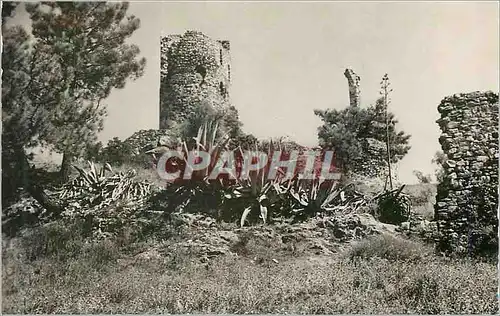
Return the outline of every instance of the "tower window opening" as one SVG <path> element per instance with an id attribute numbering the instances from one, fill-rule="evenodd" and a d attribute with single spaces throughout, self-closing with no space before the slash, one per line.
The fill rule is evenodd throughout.
<path id="1" fill-rule="evenodd" d="M 199 66 L 196 66 L 195 71 L 199 74 L 201 75 L 202 79 L 201 83 L 199 84 L 202 85 L 204 83 L 207 71 L 206 72 L 206 68 L 201 65 L 197 65 Z"/>
<path id="2" fill-rule="evenodd" d="M 226 96 L 226 90 L 224 86 L 223 82 L 220 82 L 219 86 L 221 95 L 224 97 Z"/>
<path id="3" fill-rule="evenodd" d="M 223 62 L 223 51 L 224 50 L 220 49 L 220 63 L 222 66 Z"/>
<path id="4" fill-rule="evenodd" d="M 230 65 L 228 65 L 228 79 L 231 80 L 231 72 Z"/>

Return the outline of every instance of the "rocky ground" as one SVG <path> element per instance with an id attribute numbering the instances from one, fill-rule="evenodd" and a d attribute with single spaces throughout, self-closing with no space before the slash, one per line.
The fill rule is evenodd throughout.
<path id="1" fill-rule="evenodd" d="M 417 217 L 414 221 L 405 223 L 401 226 L 381 223 L 370 214 L 351 214 L 340 217 L 326 216 L 318 216 L 303 223 L 293 224 L 275 224 L 271 226 L 259 226 L 236 228 L 229 225 L 218 227 L 213 219 L 201 215 L 183 214 L 178 216 L 178 220 L 182 223 L 184 234 L 180 241 L 170 244 L 163 250 L 167 253 L 174 253 L 173 249 L 183 248 L 197 255 L 203 262 L 219 255 L 232 254 L 245 255 L 245 248 L 250 243 L 262 245 L 266 248 L 271 247 L 275 250 L 274 254 L 279 256 L 279 252 L 290 254 L 297 253 L 313 255 L 330 255 L 341 252 L 356 242 L 368 237 L 384 234 L 402 238 L 410 237 L 430 241 L 435 237 L 436 229 L 432 222 Z M 272 260 L 272 256 L 266 259 Z"/>

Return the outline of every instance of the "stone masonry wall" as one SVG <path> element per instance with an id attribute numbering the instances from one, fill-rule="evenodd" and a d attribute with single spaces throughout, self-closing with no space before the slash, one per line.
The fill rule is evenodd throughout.
<path id="1" fill-rule="evenodd" d="M 182 122 L 195 106 L 205 104 L 215 108 L 219 107 L 226 108 L 230 106 L 229 95 L 231 65 L 229 52 L 230 46 L 229 41 L 220 41 L 214 40 L 200 32 L 188 31 L 181 35 L 172 35 L 161 38 L 160 53 L 160 81 L 160 129 L 168 129 L 172 122 Z"/>
<path id="2" fill-rule="evenodd" d="M 442 130 L 442 134 L 439 140 L 443 150 L 448 159 L 445 167 L 445 180 L 438 185 L 435 209 L 435 217 L 440 235 L 440 246 L 442 250 L 472 254 L 487 249 L 492 250 L 498 247 L 497 229 L 498 225 L 497 211 L 498 207 L 498 125 L 498 94 L 491 92 L 475 92 L 464 94 L 457 94 L 444 98 L 438 107 L 441 117 L 437 122 Z"/>
<path id="3" fill-rule="evenodd" d="M 350 106 L 359 107 L 360 105 L 360 77 L 351 69 L 346 69 L 344 73 L 344 74 L 348 81 L 349 95 L 350 102 Z"/>

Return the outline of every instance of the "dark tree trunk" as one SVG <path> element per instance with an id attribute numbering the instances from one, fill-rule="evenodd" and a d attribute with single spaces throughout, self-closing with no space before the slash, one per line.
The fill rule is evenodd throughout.
<path id="1" fill-rule="evenodd" d="M 74 159 L 74 157 L 70 154 L 68 152 L 64 152 L 61 166 L 60 171 L 60 179 L 61 183 L 65 183 L 65 182 L 69 181 L 69 179 L 71 171 L 71 166 Z"/>
<path id="2" fill-rule="evenodd" d="M 50 217 L 55 218 L 61 214 L 61 207 L 45 193 L 44 189 L 37 183 L 34 172 L 30 165 L 28 158 L 23 148 L 15 146 L 12 152 L 13 156 L 14 160 L 12 168 L 8 171 L 10 175 L 5 175 L 2 180 L 8 180 L 2 185 L 7 185 L 16 186 L 6 189 L 15 190 L 18 188 L 22 188 L 28 193 L 46 210 Z M 2 214 L 6 215 L 6 219 L 2 216 L 2 230 L 8 235 L 14 235 L 18 229 L 26 225 L 30 225 L 38 222 L 39 218 L 39 214 L 32 214 L 22 213 L 21 216 L 17 216 L 11 217 L 7 214 Z M 16 197 L 10 202 L 14 202 L 19 196 Z"/>
<path id="3" fill-rule="evenodd" d="M 27 157 L 24 151 L 25 150 L 21 150 L 18 155 L 24 181 L 24 186 L 27 192 L 35 198 L 40 204 L 43 207 L 50 213 L 59 213 L 59 208 L 49 197 L 45 192 L 42 187 L 39 186 L 33 178 L 33 173 Z"/>
<path id="4" fill-rule="evenodd" d="M 29 164 L 23 150 L 17 146 L 13 145 L 12 143 L 8 144 L 2 138 L 2 202 L 5 206 L 18 200 L 20 192 L 19 189 L 28 187 L 30 180 L 29 174 L 30 168 Z"/>

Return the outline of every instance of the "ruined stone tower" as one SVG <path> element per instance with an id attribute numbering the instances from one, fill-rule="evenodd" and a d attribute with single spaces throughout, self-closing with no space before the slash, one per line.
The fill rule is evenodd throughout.
<path id="1" fill-rule="evenodd" d="M 196 105 L 204 104 L 216 108 L 229 106 L 231 74 L 230 45 L 228 41 L 213 40 L 199 31 L 188 31 L 181 35 L 170 35 L 161 38 L 160 53 L 160 129 L 166 129 L 171 126 L 171 122 L 179 122 L 185 119 Z"/>
<path id="2" fill-rule="evenodd" d="M 350 106 L 360 106 L 360 87 L 359 85 L 360 81 L 360 77 L 351 69 L 346 69 L 344 73 L 344 74 L 348 81 L 349 88 Z"/>

